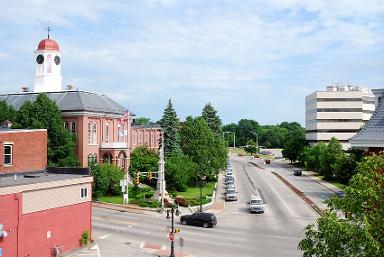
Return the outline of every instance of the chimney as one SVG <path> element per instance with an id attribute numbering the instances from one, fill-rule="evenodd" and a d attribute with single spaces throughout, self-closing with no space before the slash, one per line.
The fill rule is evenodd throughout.
<path id="1" fill-rule="evenodd" d="M 22 86 L 21 88 L 22 92 L 30 92 L 30 91 L 29 87 L 25 86 Z"/>
<path id="2" fill-rule="evenodd" d="M 69 91 L 73 90 L 75 88 L 73 86 L 69 84 L 69 85 L 66 86 L 66 90 Z"/>

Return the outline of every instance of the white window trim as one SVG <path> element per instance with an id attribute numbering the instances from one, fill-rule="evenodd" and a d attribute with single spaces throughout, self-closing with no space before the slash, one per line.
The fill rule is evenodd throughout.
<path id="1" fill-rule="evenodd" d="M 6 149 L 2 150 L 4 151 L 3 155 L 4 159 L 3 165 L 4 163 L 4 167 L 8 167 L 13 166 L 13 144 L 15 143 L 11 142 L 4 142 L 3 144 L 3 148 L 5 148 L 5 146 L 10 146 L 11 148 L 11 159 L 10 163 L 7 163 L 6 165 L 5 160 L 5 155 L 6 155 L 4 150 Z"/>

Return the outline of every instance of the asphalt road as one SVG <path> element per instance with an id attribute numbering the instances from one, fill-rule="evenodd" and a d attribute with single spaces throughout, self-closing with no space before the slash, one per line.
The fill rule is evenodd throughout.
<path id="1" fill-rule="evenodd" d="M 308 223 L 313 223 L 318 216 L 310 207 L 279 179 L 268 170 L 264 170 L 254 166 L 247 159 L 234 157 L 232 161 L 235 178 L 235 182 L 238 193 L 238 201 L 226 203 L 225 210 L 217 214 L 218 223 L 217 227 L 205 229 L 200 227 L 182 226 L 177 218 L 177 226 L 181 228 L 181 232 L 177 236 L 175 242 L 177 254 L 180 249 L 178 245 L 178 237 L 184 237 L 183 256 L 231 256 L 290 257 L 303 255 L 297 248 L 297 244 L 304 236 L 304 228 Z M 165 219 L 165 215 L 157 214 L 144 214 L 120 212 L 97 208 L 93 208 L 93 236 L 97 241 L 102 257 L 133 256 L 154 256 L 169 253 L 170 241 L 166 232 L 166 227 L 171 222 Z M 250 214 L 248 210 L 249 196 L 257 190 L 266 203 L 264 214 Z M 224 199 L 223 189 L 224 185 L 222 175 L 219 180 L 217 197 Z"/>

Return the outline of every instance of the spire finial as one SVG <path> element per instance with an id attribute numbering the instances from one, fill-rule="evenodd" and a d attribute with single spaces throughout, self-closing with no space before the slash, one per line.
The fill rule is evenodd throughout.
<path id="1" fill-rule="evenodd" d="M 48 40 L 50 37 L 50 31 L 52 30 L 50 26 L 48 26 L 47 28 L 48 36 Z"/>

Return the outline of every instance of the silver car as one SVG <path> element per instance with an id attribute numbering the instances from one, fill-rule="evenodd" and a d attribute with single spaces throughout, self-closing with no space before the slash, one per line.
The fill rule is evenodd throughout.
<path id="1" fill-rule="evenodd" d="M 225 200 L 228 201 L 237 201 L 237 193 L 235 189 L 227 189 L 226 192 Z"/>

